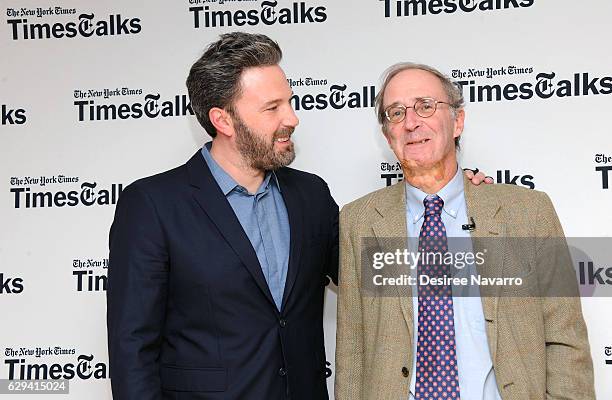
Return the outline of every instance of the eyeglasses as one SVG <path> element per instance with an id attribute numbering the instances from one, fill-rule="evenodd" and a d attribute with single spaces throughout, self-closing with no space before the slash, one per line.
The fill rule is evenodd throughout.
<path id="1" fill-rule="evenodd" d="M 405 117 L 407 108 L 413 108 L 417 115 L 423 118 L 431 117 L 435 112 L 437 108 L 437 104 L 446 104 L 450 106 L 450 103 L 436 100 L 432 98 L 421 98 L 416 101 L 412 107 L 408 107 L 401 104 L 394 104 L 386 108 L 384 112 L 387 120 L 392 123 L 399 123 L 403 121 Z"/>

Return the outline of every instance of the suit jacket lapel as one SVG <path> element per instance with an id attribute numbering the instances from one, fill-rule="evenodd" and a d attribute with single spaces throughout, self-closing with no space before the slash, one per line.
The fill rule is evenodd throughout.
<path id="1" fill-rule="evenodd" d="M 282 168 L 276 172 L 278 178 L 282 196 L 287 210 L 290 228 L 290 246 L 288 268 L 282 303 L 282 308 L 284 308 L 296 281 L 299 271 L 302 249 L 304 242 L 308 238 L 304 237 L 303 207 L 307 206 L 305 199 L 301 198 L 299 189 L 294 182 L 288 177 Z"/>
<path id="2" fill-rule="evenodd" d="M 388 189 L 375 207 L 376 211 L 380 217 L 377 221 L 373 223 L 372 229 L 383 251 L 391 246 L 397 245 L 397 239 L 405 240 L 404 246 L 408 245 L 407 241 L 406 214 L 405 191 L 404 182 L 399 182 Z M 413 316 L 412 293 L 411 289 L 409 285 L 403 286 L 396 286 L 401 309 L 409 332 L 412 332 L 413 326 Z M 390 244 L 384 239 L 391 239 Z"/>
<path id="3" fill-rule="evenodd" d="M 472 233 L 473 252 L 485 252 L 485 263 L 477 266 L 477 272 L 483 277 L 503 277 L 503 269 L 506 228 L 496 217 L 501 207 L 496 197 L 487 191 L 477 187 L 464 177 L 464 187 L 468 218 L 472 217 L 476 225 L 475 229 Z M 501 286 L 480 286 L 481 299 L 483 307 L 484 317 L 487 322 L 487 334 L 491 356 L 494 363 L 496 355 L 497 343 L 498 306 Z"/>
<path id="4" fill-rule="evenodd" d="M 214 178 L 199 150 L 186 164 L 190 183 L 194 188 L 193 195 L 195 200 L 215 225 L 220 233 L 232 248 L 251 274 L 259 287 L 268 300 L 276 307 L 255 252 L 249 240 L 233 210 Z"/>

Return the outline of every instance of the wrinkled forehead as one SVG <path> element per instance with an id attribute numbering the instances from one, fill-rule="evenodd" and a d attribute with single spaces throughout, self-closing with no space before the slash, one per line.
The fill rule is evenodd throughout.
<path id="1" fill-rule="evenodd" d="M 397 73 L 389 82 L 385 89 L 383 97 L 384 100 L 383 107 L 398 103 L 406 105 L 412 105 L 418 99 L 427 97 L 442 101 L 448 101 L 447 96 L 444 90 L 441 80 L 435 75 L 430 72 L 418 69 L 409 69 Z"/>

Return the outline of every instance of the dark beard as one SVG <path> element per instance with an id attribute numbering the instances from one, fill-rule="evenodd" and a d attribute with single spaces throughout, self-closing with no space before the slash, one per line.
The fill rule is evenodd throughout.
<path id="1" fill-rule="evenodd" d="M 236 134 L 236 142 L 238 150 L 249 166 L 255 169 L 267 171 L 274 170 L 287 166 L 295 159 L 295 152 L 293 143 L 290 144 L 287 149 L 280 152 L 275 152 L 274 147 L 275 140 L 280 137 L 285 137 L 291 135 L 295 129 L 287 128 L 275 132 L 271 143 L 266 142 L 265 140 L 254 134 L 238 116 L 232 116 Z"/>

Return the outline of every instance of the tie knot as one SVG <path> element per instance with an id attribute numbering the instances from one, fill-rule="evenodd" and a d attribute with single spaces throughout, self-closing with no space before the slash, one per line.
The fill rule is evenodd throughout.
<path id="1" fill-rule="evenodd" d="M 425 215 L 440 215 L 442 211 L 443 205 L 444 207 L 444 202 L 438 195 L 434 194 L 435 195 L 428 195 L 423 201 L 425 208 Z"/>

